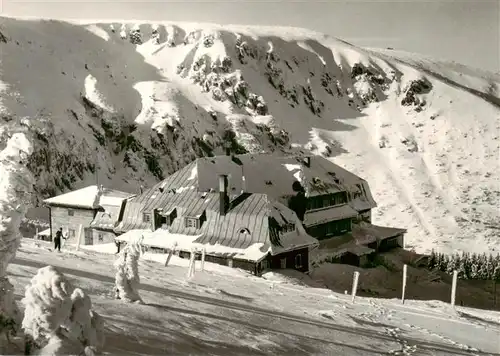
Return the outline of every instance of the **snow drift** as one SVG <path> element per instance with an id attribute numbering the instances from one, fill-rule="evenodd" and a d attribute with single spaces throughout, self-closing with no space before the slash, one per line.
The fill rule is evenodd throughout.
<path id="1" fill-rule="evenodd" d="M 229 144 L 233 152 L 279 151 L 286 152 L 308 151 L 330 157 L 337 163 L 367 179 L 379 206 L 374 213 L 374 223 L 408 228 L 407 245 L 421 252 L 434 248 L 441 251 L 464 250 L 480 252 L 499 248 L 499 140 L 500 118 L 499 75 L 435 61 L 413 54 L 360 48 L 328 36 L 300 29 L 177 23 L 131 23 L 86 21 L 80 24 L 57 21 L 42 21 L 1 18 L 3 81 L 14 90 L 1 92 L 2 105 L 10 113 L 0 118 L 0 124 L 28 130 L 33 148 L 26 165 L 37 179 L 34 188 L 38 199 L 95 181 L 96 174 L 103 184 L 134 192 L 140 184 L 149 185 L 183 166 L 197 156 L 221 153 L 223 143 Z M 22 126 L 18 118 L 29 118 L 30 126 Z"/>

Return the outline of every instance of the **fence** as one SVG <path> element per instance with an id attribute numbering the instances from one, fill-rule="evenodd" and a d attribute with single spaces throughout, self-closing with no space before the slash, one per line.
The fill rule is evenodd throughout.
<path id="1" fill-rule="evenodd" d="M 458 277 L 458 271 L 454 269 L 453 273 L 451 290 L 450 291 L 450 305 L 455 308 L 456 298 L 456 293 Z M 407 277 L 408 276 L 406 263 L 403 267 L 402 287 L 401 292 L 401 303 L 404 304 L 406 295 Z M 351 294 L 351 301 L 354 303 L 357 292 L 359 280 L 359 272 L 355 270 L 353 277 L 352 289 Z"/>

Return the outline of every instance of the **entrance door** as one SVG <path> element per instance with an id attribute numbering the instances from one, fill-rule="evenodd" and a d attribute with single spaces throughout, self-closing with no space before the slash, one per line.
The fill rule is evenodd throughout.
<path id="1" fill-rule="evenodd" d="M 93 245 L 93 238 L 92 229 L 88 228 L 85 228 L 84 231 L 85 241 L 85 245 Z"/>

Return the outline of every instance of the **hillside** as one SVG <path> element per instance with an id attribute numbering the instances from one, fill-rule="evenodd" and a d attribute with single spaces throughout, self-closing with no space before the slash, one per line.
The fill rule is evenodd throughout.
<path id="1" fill-rule="evenodd" d="M 499 200 L 500 79 L 497 75 L 400 52 L 359 48 L 337 39 L 309 31 L 289 28 L 259 28 L 180 23 L 146 23 L 88 22 L 77 24 L 65 22 L 0 18 L 1 73 L 0 98 L 0 151 L 14 133 L 23 133 L 32 145 L 32 151 L 23 162 L 27 174 L 35 178 L 34 186 L 26 188 L 33 203 L 56 193 L 98 182 L 123 190 L 136 191 L 141 184 L 147 186 L 173 172 L 198 156 L 219 153 L 224 142 L 230 144 L 234 152 L 278 151 L 287 152 L 309 151 L 326 156 L 368 180 L 378 205 L 374 215 L 374 223 L 408 228 L 407 245 L 422 253 L 436 247 L 440 250 L 500 251 Z"/>

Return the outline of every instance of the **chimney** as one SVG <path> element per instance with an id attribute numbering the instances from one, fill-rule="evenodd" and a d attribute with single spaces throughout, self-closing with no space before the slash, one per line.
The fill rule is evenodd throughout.
<path id="1" fill-rule="evenodd" d="M 219 196 L 220 202 L 220 215 L 223 216 L 225 215 L 228 209 L 229 201 L 229 199 L 227 191 L 228 184 L 228 180 L 226 175 L 219 175 L 219 192 L 220 198 Z"/>
<path id="2" fill-rule="evenodd" d="M 224 142 L 225 155 L 228 156 L 232 155 L 231 154 L 231 143 L 229 142 Z"/>
<path id="3" fill-rule="evenodd" d="M 311 158 L 310 156 L 306 156 L 304 160 L 304 165 L 309 168 L 310 168 Z"/>
<path id="4" fill-rule="evenodd" d="M 242 174 L 241 190 L 241 193 L 245 193 L 246 191 L 246 183 L 245 176 L 246 175 Z"/>

